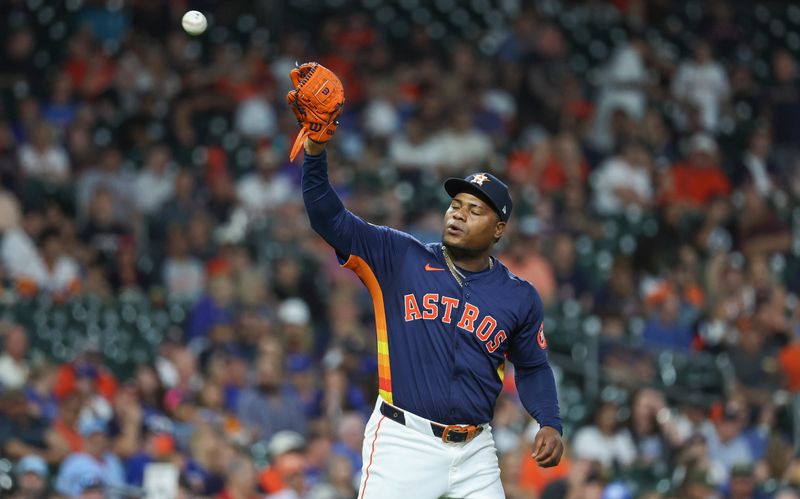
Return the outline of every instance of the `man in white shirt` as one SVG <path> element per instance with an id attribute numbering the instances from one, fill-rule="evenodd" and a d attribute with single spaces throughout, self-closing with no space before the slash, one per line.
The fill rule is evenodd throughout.
<path id="1" fill-rule="evenodd" d="M 602 163 L 595 175 L 592 184 L 595 196 L 594 203 L 598 212 L 604 215 L 616 215 L 621 214 L 630 206 L 646 207 L 652 200 L 653 188 L 650 167 L 650 156 L 644 145 L 634 141 L 623 144 L 619 154 L 611 157 Z"/>
<path id="2" fill-rule="evenodd" d="M 23 172 L 28 176 L 50 184 L 62 184 L 68 180 L 70 171 L 69 159 L 65 150 L 56 143 L 53 130 L 49 125 L 42 123 L 37 126 L 32 135 L 31 142 L 19 148 L 19 159 Z"/>
<path id="3" fill-rule="evenodd" d="M 592 141 L 594 145 L 604 151 L 612 149 L 614 140 L 611 124 L 612 116 L 615 110 L 622 110 L 633 119 L 637 121 L 644 117 L 647 101 L 645 90 L 648 82 L 647 68 L 645 64 L 644 55 L 647 46 L 641 39 L 635 38 L 617 50 L 603 71 L 600 81 L 600 87 L 596 103 L 596 115 L 592 130 Z"/>
<path id="4" fill-rule="evenodd" d="M 672 93 L 678 101 L 687 105 L 696 107 L 699 111 L 701 124 L 706 131 L 713 132 L 717 129 L 723 103 L 728 99 L 730 92 L 728 77 L 722 65 L 712 59 L 711 47 L 705 41 L 699 41 L 694 48 L 694 56 L 692 60 L 686 61 L 679 66 L 672 85 Z"/>
<path id="5" fill-rule="evenodd" d="M 236 188 L 238 199 L 250 217 L 256 218 L 265 216 L 265 212 L 273 209 L 298 195 L 292 181 L 286 176 L 279 173 L 280 159 L 274 148 L 270 146 L 264 146 L 257 151 L 256 158 L 256 171 L 246 175 L 237 183 Z"/>
<path id="6" fill-rule="evenodd" d="M 391 163 L 401 170 L 409 171 L 430 172 L 444 161 L 444 152 L 441 144 L 426 134 L 422 121 L 418 118 L 413 118 L 407 121 L 403 133 L 394 136 L 390 142 L 388 152 Z"/>
<path id="7" fill-rule="evenodd" d="M 452 126 L 446 129 L 440 134 L 434 137 L 434 143 L 440 145 L 443 156 L 443 165 L 449 172 L 458 173 L 464 170 L 470 170 L 488 164 L 494 147 L 487 134 L 474 127 L 472 114 L 465 110 L 461 110 L 453 116 Z"/>
<path id="8" fill-rule="evenodd" d="M 625 467 L 630 466 L 636 458 L 636 447 L 628 430 L 618 428 L 617 417 L 618 406 L 614 403 L 605 401 L 599 403 L 594 412 L 593 424 L 585 426 L 577 431 L 574 436 L 572 448 L 574 458 L 598 461 L 606 468 L 610 468 L 616 464 Z"/>
<path id="9" fill-rule="evenodd" d="M 146 214 L 151 214 L 155 212 L 171 197 L 175 187 L 175 173 L 171 167 L 171 156 L 168 148 L 162 145 L 156 147 L 149 152 L 144 169 L 137 176 L 134 187 L 137 207 Z"/>

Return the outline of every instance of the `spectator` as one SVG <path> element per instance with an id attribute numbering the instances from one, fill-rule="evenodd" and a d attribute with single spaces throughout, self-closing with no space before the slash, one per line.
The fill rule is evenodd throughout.
<path id="1" fill-rule="evenodd" d="M 776 357 L 776 351 L 766 347 L 763 333 L 755 329 L 745 329 L 739 333 L 738 342 L 730 351 L 731 363 L 735 373 L 737 382 L 741 384 L 742 388 L 755 405 L 763 405 L 780 386 L 776 366 L 778 361 Z"/>
<path id="2" fill-rule="evenodd" d="M 32 366 L 27 383 L 24 389 L 28 403 L 34 417 L 40 417 L 52 424 L 58 412 L 58 402 L 53 392 L 55 383 L 56 371 L 54 367 L 46 362 L 38 362 Z"/>
<path id="3" fill-rule="evenodd" d="M 164 262 L 162 272 L 163 279 L 168 295 L 174 299 L 186 302 L 194 302 L 205 287 L 205 270 L 200 261 L 189 254 L 188 243 L 185 230 L 174 225 L 168 233 L 167 257 Z"/>
<path id="4" fill-rule="evenodd" d="M 255 382 L 250 388 L 242 392 L 239 397 L 238 414 L 239 419 L 261 440 L 268 440 L 276 433 L 283 430 L 292 430 L 301 434 L 305 433 L 305 417 L 303 413 L 302 404 L 295 394 L 284 385 L 282 361 L 278 358 L 271 358 L 262 356 L 257 360 Z"/>
<path id="5" fill-rule="evenodd" d="M 5 390 L 14 390 L 21 389 L 27 382 L 31 370 L 27 359 L 28 347 L 28 340 L 26 331 L 21 325 L 15 324 L 5 326 L 2 334 L 3 340 L 2 344 L 3 348 L 3 352 L 0 356 L 0 385 Z"/>
<path id="6" fill-rule="evenodd" d="M 652 201 L 653 191 L 653 184 L 650 172 L 650 157 L 643 144 L 636 142 L 629 142 L 621 146 L 619 155 L 609 159 L 601 165 L 595 175 L 593 185 L 595 193 L 594 206 L 601 215 L 619 215 L 624 213 L 627 208 L 634 207 L 641 209 L 646 209 Z"/>
<path id="7" fill-rule="evenodd" d="M 392 139 L 389 146 L 389 160 L 402 172 L 407 172 L 412 178 L 416 179 L 418 174 L 430 173 L 444 161 L 444 154 L 439 145 L 428 135 L 420 118 L 413 117 L 406 122 L 403 133 L 395 135 Z"/>
<path id="8" fill-rule="evenodd" d="M 187 343 L 197 338 L 205 338 L 214 323 L 223 321 L 231 322 L 234 316 L 232 311 L 234 294 L 232 278 L 226 274 L 228 265 L 224 262 L 215 262 L 221 267 L 219 270 L 211 269 L 207 278 L 207 292 L 196 301 L 191 311 L 185 338 Z M 213 275 L 214 271 L 221 275 Z"/>
<path id="9" fill-rule="evenodd" d="M 544 306 L 551 306 L 556 296 L 556 281 L 552 265 L 545 259 L 540 250 L 543 228 L 538 220 L 531 218 L 520 222 L 520 234 L 516 240 L 512 240 L 501 259 L 510 272 L 525 280 L 534 284 L 542 298 Z"/>
<path id="10" fill-rule="evenodd" d="M 341 418 L 338 424 L 339 430 L 337 441 L 333 445 L 333 454 L 337 456 L 342 456 L 350 461 L 350 468 L 353 472 L 352 479 L 357 480 L 360 475 L 360 471 L 362 467 L 361 443 L 363 438 L 366 422 L 362 413 L 345 413 Z"/>
<path id="11" fill-rule="evenodd" d="M 148 215 L 157 212 L 160 208 L 173 194 L 175 187 L 175 175 L 172 167 L 170 150 L 165 146 L 161 145 L 152 148 L 148 153 L 143 169 L 137 176 L 134 185 L 135 198 L 138 209 Z"/>
<path id="12" fill-rule="evenodd" d="M 729 486 L 725 496 L 726 499 L 768 499 L 771 495 L 759 489 L 756 484 L 753 467 L 750 465 L 736 465 L 731 472 L 731 478 Z"/>
<path id="13" fill-rule="evenodd" d="M 78 394 L 73 393 L 63 395 L 59 402 L 57 412 L 52 424 L 53 433 L 56 441 L 61 448 L 66 449 L 67 452 L 79 452 L 83 446 L 82 438 L 78 430 L 78 423 L 82 407 L 82 402 L 81 398 Z"/>
<path id="14" fill-rule="evenodd" d="M 165 201 L 160 210 L 157 217 L 157 221 L 160 221 L 164 228 L 175 226 L 187 227 L 193 219 L 198 219 L 202 208 L 196 192 L 195 179 L 191 170 L 183 168 L 176 173 L 174 193 L 169 199 Z"/>
<path id="15" fill-rule="evenodd" d="M 276 113 L 273 107 L 274 97 L 274 88 L 271 86 L 266 86 L 261 93 L 256 93 L 242 100 L 237 107 L 234 120 L 235 124 L 235 129 L 244 137 L 254 142 L 260 139 L 272 136 L 275 132 L 278 120 Z"/>
<path id="16" fill-rule="evenodd" d="M 675 426 L 670 424 L 670 419 L 667 415 L 669 410 L 663 393 L 653 389 L 644 388 L 633 395 L 631 406 L 630 431 L 637 449 L 637 463 L 643 467 L 660 466 L 666 466 L 669 452 L 673 445 L 677 444 L 678 435 Z"/>
<path id="17" fill-rule="evenodd" d="M 74 121 L 77 114 L 77 106 L 73 98 L 74 91 L 72 83 L 68 75 L 64 73 L 57 76 L 53 84 L 50 96 L 50 101 L 42 110 L 42 118 L 47 122 L 57 128 L 63 129 L 70 125 Z"/>
<path id="18" fill-rule="evenodd" d="M 226 464 L 227 471 L 225 482 L 225 488 L 220 494 L 215 497 L 218 499 L 254 499 L 262 497 L 257 491 L 257 472 L 251 460 L 245 456 L 240 454 L 234 456 L 232 460 Z"/>
<path id="19" fill-rule="evenodd" d="M 777 166 L 771 158 L 772 140 L 770 129 L 759 127 L 750 136 L 748 147 L 741 162 L 737 166 L 732 176 L 732 184 L 739 189 L 752 188 L 762 197 L 768 197 L 773 193 L 779 190 L 780 183 Z"/>
<path id="20" fill-rule="evenodd" d="M 28 273 L 36 283 L 41 292 L 49 294 L 57 299 L 64 299 L 78 293 L 80 288 L 80 270 L 76 261 L 66 253 L 61 235 L 54 229 L 47 229 L 39 236 L 38 247 L 42 260 L 30 261 Z"/>
<path id="21" fill-rule="evenodd" d="M 636 449 L 630 434 L 627 430 L 620 428 L 617 418 L 618 405 L 613 402 L 600 402 L 595 407 L 591 424 L 579 429 L 575 434 L 572 447 L 574 458 L 597 461 L 609 470 L 613 466 L 629 467 L 633 463 L 636 457 Z"/>
<path id="22" fill-rule="evenodd" d="M 49 483 L 48 485 L 49 471 L 46 462 L 40 456 L 34 455 L 29 455 L 20 459 L 16 466 L 17 487 L 10 499 L 46 499 L 49 495 Z"/>
<path id="23" fill-rule="evenodd" d="M 488 136 L 474 126 L 472 113 L 465 109 L 461 109 L 453 116 L 451 125 L 433 139 L 441 149 L 443 167 L 447 173 L 459 174 L 465 171 L 471 171 L 477 169 L 485 169 L 489 164 L 492 151 L 492 143 Z"/>
<path id="24" fill-rule="evenodd" d="M 731 190 L 730 182 L 718 166 L 718 152 L 717 145 L 713 138 L 706 134 L 700 133 L 692 136 L 688 144 L 688 156 L 685 161 L 673 165 L 664 182 L 662 196 L 666 202 L 675 204 L 683 210 L 691 212 L 704 209 L 715 196 L 727 196 Z"/>
<path id="25" fill-rule="evenodd" d="M 601 150 L 610 152 L 613 148 L 613 138 L 609 133 L 612 111 L 616 109 L 622 109 L 635 120 L 639 121 L 644 117 L 645 107 L 647 103 L 646 86 L 649 79 L 645 62 L 647 47 L 642 39 L 634 37 L 625 44 L 620 46 L 603 69 L 602 78 L 600 82 L 600 90 L 597 95 L 595 120 L 592 130 L 592 140 L 594 145 Z"/>
<path id="26" fill-rule="evenodd" d="M 57 463 L 64 457 L 64 453 L 50 438 L 50 431 L 46 422 L 42 419 L 32 415 L 25 401 L 24 393 L 17 390 L 11 390 L 3 393 L 0 399 L 0 451 L 10 459 L 19 459 L 28 455 L 37 455 L 52 463 Z"/>
<path id="27" fill-rule="evenodd" d="M 723 481 L 727 482 L 735 465 L 753 465 L 754 461 L 749 447 L 742 433 L 747 423 L 747 414 L 745 408 L 736 402 L 732 401 L 725 405 L 720 417 L 712 427 L 706 427 L 705 436 L 708 442 L 708 450 L 710 459 L 724 471 Z"/>
<path id="28" fill-rule="evenodd" d="M 270 466 L 264 469 L 261 473 L 258 480 L 261 487 L 270 497 L 274 496 L 278 498 L 299 496 L 303 493 L 306 486 L 303 476 L 304 461 L 303 452 L 305 445 L 304 438 L 296 432 L 284 430 L 276 433 L 270 438 L 267 449 L 270 460 Z"/>
<path id="29" fill-rule="evenodd" d="M 2 242 L 0 246 L 0 252 L 5 273 L 10 277 L 21 294 L 28 296 L 36 292 L 36 283 L 29 275 L 28 268 L 31 261 L 35 261 L 41 258 L 35 241 L 45 228 L 43 213 L 38 210 L 28 210 L 24 215 L 21 225 L 8 227 L 4 232 Z"/>
<path id="30" fill-rule="evenodd" d="M 655 308 L 643 331 L 642 338 L 644 346 L 652 350 L 668 349 L 687 352 L 692 346 L 694 334 L 690 327 L 682 323 L 680 315 L 681 302 L 679 297 L 672 290 L 667 290 L 662 294 L 652 297 Z"/>
<path id="31" fill-rule="evenodd" d="M 263 219 L 267 216 L 267 212 L 275 209 L 296 196 L 296 189 L 288 176 L 280 173 L 279 152 L 275 146 L 266 145 L 259 148 L 256 154 L 255 163 L 256 171 L 242 177 L 237 183 L 236 190 L 239 201 L 247 211 L 249 216 L 258 219 Z"/>
<path id="32" fill-rule="evenodd" d="M 351 460 L 343 456 L 333 456 L 328 467 L 327 482 L 330 483 L 330 487 L 335 497 L 342 498 L 353 497 L 358 493 L 353 476 L 359 472 L 353 469 Z M 311 489 L 308 495 L 313 495 L 316 489 Z"/>
<path id="33" fill-rule="evenodd" d="M 54 130 L 48 125 L 41 122 L 35 129 L 29 143 L 22 146 L 19 152 L 19 160 L 23 171 L 30 179 L 39 181 L 45 184 L 54 185 L 62 185 L 67 181 L 70 175 L 70 168 L 69 159 L 65 151 L 56 143 Z"/>
<path id="34" fill-rule="evenodd" d="M 127 457 L 125 461 L 125 480 L 129 484 L 141 487 L 143 484 L 145 472 L 148 464 L 155 462 L 169 462 L 173 460 L 176 451 L 174 439 L 172 435 L 173 427 L 172 421 L 165 417 L 153 414 L 142 421 L 132 420 L 137 424 L 141 424 L 144 428 L 143 434 L 139 434 L 136 443 L 141 450 Z"/>
<path id="35" fill-rule="evenodd" d="M 791 235 L 790 228 L 778 217 L 774 208 L 770 205 L 770 201 L 759 194 L 754 185 L 744 190 L 744 205 L 737 222 L 737 237 L 739 244 L 739 249 L 747 256 L 751 258 L 757 258 L 777 253 L 787 253 L 791 247 Z"/>
<path id="36" fill-rule="evenodd" d="M 129 227 L 115 216 L 113 192 L 103 188 L 99 188 L 94 191 L 90 204 L 88 220 L 80 230 L 80 238 L 95 254 L 99 261 L 103 263 L 107 275 L 111 275 L 114 270 L 114 264 L 116 257 L 126 240 L 130 239 L 132 235 Z"/>
<path id="37" fill-rule="evenodd" d="M 81 422 L 79 430 L 83 440 L 83 451 L 73 453 L 67 456 L 60 468 L 55 483 L 55 491 L 69 498 L 78 498 L 85 494 L 90 482 L 94 487 L 97 479 L 104 487 L 120 487 L 125 485 L 125 478 L 124 469 L 118 457 L 110 452 L 106 426 L 101 421 L 88 419 Z"/>
<path id="38" fill-rule="evenodd" d="M 123 164 L 125 159 L 119 149 L 112 147 L 108 147 L 100 152 L 97 166 L 88 168 L 81 173 L 76 184 L 76 200 L 80 215 L 88 214 L 92 200 L 97 189 L 106 189 L 112 193 L 115 201 L 113 209 L 113 216 L 120 221 L 126 219 L 133 214 L 135 205 L 135 193 L 133 188 L 135 178 L 126 171 Z"/>
<path id="39" fill-rule="evenodd" d="M 601 290 L 596 293 L 594 298 L 595 310 L 604 315 L 617 316 L 627 319 L 637 315 L 641 310 L 642 305 L 635 287 L 635 277 L 631 263 L 627 258 L 617 257 L 612 264 L 610 279 Z"/>
<path id="40" fill-rule="evenodd" d="M 729 96 L 730 90 L 728 78 L 722 66 L 714 60 L 710 45 L 704 41 L 696 41 L 693 50 L 693 59 L 680 64 L 672 84 L 672 92 L 677 101 L 683 105 L 688 113 L 699 112 L 699 123 L 702 129 L 712 133 L 717 130 L 723 107 Z"/>

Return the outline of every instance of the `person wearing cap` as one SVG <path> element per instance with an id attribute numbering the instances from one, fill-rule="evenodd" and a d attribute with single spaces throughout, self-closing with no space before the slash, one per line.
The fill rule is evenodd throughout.
<path id="1" fill-rule="evenodd" d="M 756 480 L 754 473 L 754 466 L 751 464 L 736 464 L 731 470 L 731 478 L 725 490 L 725 499 L 767 499 L 773 496 L 758 488 Z"/>
<path id="2" fill-rule="evenodd" d="M 678 206 L 682 210 L 691 211 L 699 213 L 705 207 L 716 197 L 727 197 L 731 191 L 731 185 L 729 180 L 718 164 L 719 153 L 717 143 L 713 137 L 705 133 L 697 133 L 689 138 L 687 146 L 687 155 L 684 161 L 680 161 L 672 166 L 666 174 L 667 178 L 663 183 L 663 189 L 661 195 L 663 201 Z"/>
<path id="3" fill-rule="evenodd" d="M 723 470 L 723 480 L 727 480 L 736 465 L 753 465 L 755 461 L 750 447 L 743 433 L 748 423 L 748 414 L 746 406 L 737 400 L 730 400 L 717 412 L 714 426 L 705 428 L 704 436 L 708 443 L 708 454 L 711 460 Z"/>
<path id="4" fill-rule="evenodd" d="M 44 459 L 39 456 L 31 454 L 26 456 L 19 460 L 15 468 L 17 483 L 16 490 L 10 499 L 44 499 L 48 493 L 48 482 L 49 472 L 47 464 Z"/>
<path id="5" fill-rule="evenodd" d="M 88 478 L 99 477 L 104 486 L 120 487 L 125 485 L 125 476 L 123 467 L 118 457 L 108 451 L 109 443 L 106 433 L 107 429 L 105 423 L 98 419 L 84 418 L 79 423 L 79 432 L 83 439 L 83 451 L 69 454 L 60 467 L 55 482 L 55 491 L 68 498 L 83 497 Z"/>
<path id="6" fill-rule="evenodd" d="M 554 377 L 548 362 L 541 296 L 533 285 L 511 273 L 492 253 L 495 245 L 503 237 L 514 205 L 507 185 L 490 172 L 476 172 L 464 178 L 449 178 L 442 186 L 451 199 L 443 218 L 444 226 L 441 243 L 424 244 L 401 231 L 368 223 L 346 209 L 328 180 L 326 146 L 306 138 L 301 191 L 311 226 L 335 251 L 340 263 L 357 274 L 372 296 L 376 324 L 379 392 L 362 444 L 362 467 L 359 498 L 440 497 L 472 497 L 480 491 L 481 497 L 504 497 L 496 450 L 488 423 L 492 420 L 496 401 L 503 386 L 506 357 L 514 364 L 516 386 L 523 406 L 542 425 L 535 437 L 532 456 L 543 468 L 557 465 L 563 452 L 562 431 Z"/>
<path id="7" fill-rule="evenodd" d="M 297 432 L 285 430 L 275 433 L 267 445 L 267 453 L 270 465 L 259 473 L 258 481 L 263 490 L 272 497 L 272 494 L 289 493 L 292 489 L 301 495 L 306 486 L 304 475 L 306 465 L 304 453 L 306 445 L 305 438 Z"/>
<path id="8" fill-rule="evenodd" d="M 225 489 L 215 497 L 218 499 L 262 499 L 264 496 L 258 492 L 258 481 L 257 472 L 251 459 L 247 456 L 243 454 L 236 454 L 226 464 Z"/>

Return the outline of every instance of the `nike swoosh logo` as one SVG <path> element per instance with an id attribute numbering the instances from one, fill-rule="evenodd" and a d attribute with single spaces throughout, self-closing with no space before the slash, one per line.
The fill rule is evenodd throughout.
<path id="1" fill-rule="evenodd" d="M 424 268 L 427 271 L 442 271 L 445 269 L 441 268 L 433 267 L 428 263 L 427 262 Z"/>

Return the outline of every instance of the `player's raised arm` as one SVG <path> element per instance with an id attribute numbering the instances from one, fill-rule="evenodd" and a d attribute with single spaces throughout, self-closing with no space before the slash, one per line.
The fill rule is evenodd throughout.
<path id="1" fill-rule="evenodd" d="M 509 356 L 515 368 L 515 380 L 520 398 L 525 408 L 537 421 L 541 427 L 535 438 L 533 457 L 541 467 L 550 467 L 559 463 L 563 450 L 563 444 L 561 440 L 562 429 L 554 376 L 547 359 L 543 319 L 543 307 L 540 296 L 535 292 L 529 316 L 523 328 L 512 337 Z"/>
<path id="2" fill-rule="evenodd" d="M 291 76 L 295 89 L 287 94 L 287 100 L 302 128 L 294 144 L 290 158 L 294 158 L 302 146 L 305 152 L 301 185 L 303 198 L 312 228 L 326 240 L 336 251 L 343 263 L 355 255 L 362 259 L 380 275 L 381 267 L 387 269 L 391 268 L 389 259 L 383 257 L 402 250 L 411 237 L 392 229 L 373 226 L 346 210 L 328 180 L 326 143 L 332 138 L 338 124 L 337 120 L 345 100 L 342 85 L 337 76 L 325 67 L 315 63 L 307 63 L 292 71 Z"/>

